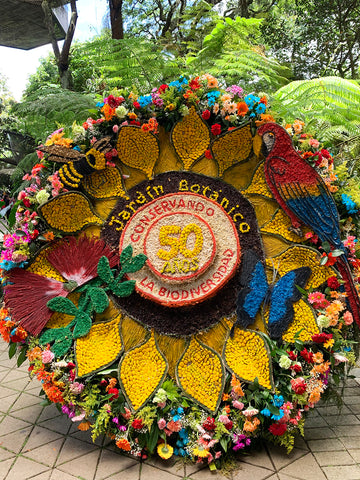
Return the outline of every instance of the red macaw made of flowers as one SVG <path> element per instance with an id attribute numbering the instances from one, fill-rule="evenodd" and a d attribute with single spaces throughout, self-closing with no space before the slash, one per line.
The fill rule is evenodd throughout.
<path id="1" fill-rule="evenodd" d="M 339 256 L 336 264 L 345 282 L 345 287 L 353 314 L 356 321 L 360 327 L 360 302 L 346 256 L 346 250 L 341 241 L 339 223 L 339 217 L 335 203 L 326 185 L 320 176 L 294 149 L 291 138 L 284 128 L 274 123 L 268 123 L 261 126 L 257 133 L 262 137 L 266 160 L 264 165 L 266 181 L 277 202 L 289 217 L 295 230 L 299 229 L 302 224 L 308 225 L 318 236 L 322 242 L 327 242 L 335 249 L 343 250 L 343 254 Z"/>

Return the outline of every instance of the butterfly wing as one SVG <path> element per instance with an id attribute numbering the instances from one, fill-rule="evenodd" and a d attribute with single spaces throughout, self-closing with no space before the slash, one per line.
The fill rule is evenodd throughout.
<path id="1" fill-rule="evenodd" d="M 276 339 L 281 338 L 282 335 L 287 329 L 293 320 L 294 312 L 293 303 L 301 299 L 301 294 L 297 287 L 298 286 L 304 288 L 311 274 L 311 269 L 308 267 L 302 267 L 289 272 L 279 279 L 273 288 L 271 294 L 270 308 L 268 324 L 268 328 L 270 337 Z"/>
<path id="2" fill-rule="evenodd" d="M 246 328 L 254 322 L 256 315 L 259 310 L 261 304 L 265 298 L 268 290 L 268 284 L 264 267 L 258 256 L 253 251 L 249 251 L 244 254 L 243 261 L 243 268 L 240 280 L 240 284 L 241 286 L 237 301 L 237 318 L 236 325 Z"/>

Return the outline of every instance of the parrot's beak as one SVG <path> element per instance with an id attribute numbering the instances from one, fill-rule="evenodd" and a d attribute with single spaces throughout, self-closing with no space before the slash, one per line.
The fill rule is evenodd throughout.
<path id="1" fill-rule="evenodd" d="M 262 152 L 262 148 L 263 142 L 262 138 L 260 135 L 256 134 L 253 138 L 253 150 L 256 157 L 259 157 Z"/>

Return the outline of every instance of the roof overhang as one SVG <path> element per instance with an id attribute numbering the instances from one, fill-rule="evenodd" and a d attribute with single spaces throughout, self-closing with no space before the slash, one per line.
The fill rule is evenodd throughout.
<path id="1" fill-rule="evenodd" d="M 41 6 L 42 0 L 0 0 L 0 45 L 3 46 L 27 50 L 41 46 L 50 43 L 49 33 L 44 21 L 44 13 Z M 61 40 L 65 38 L 65 34 L 68 26 L 68 15 L 66 7 L 63 5 L 70 0 L 58 1 L 58 6 L 52 10 L 54 18 L 55 30 L 57 40 Z"/>

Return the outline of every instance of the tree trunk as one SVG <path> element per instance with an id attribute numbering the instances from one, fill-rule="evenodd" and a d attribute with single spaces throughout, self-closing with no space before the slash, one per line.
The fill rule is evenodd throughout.
<path id="1" fill-rule="evenodd" d="M 54 21 L 51 9 L 51 0 L 42 0 L 42 7 L 45 17 L 45 23 L 47 26 L 58 68 L 61 86 L 65 89 L 71 89 L 73 85 L 71 73 L 69 69 L 70 57 L 70 49 L 76 26 L 77 20 L 76 0 L 70 0 L 71 12 L 71 18 L 61 52 L 58 45 L 55 34 Z"/>
<path id="2" fill-rule="evenodd" d="M 122 10 L 123 0 L 109 0 L 110 18 L 112 34 L 112 39 L 124 39 L 124 34 L 123 21 Z"/>

